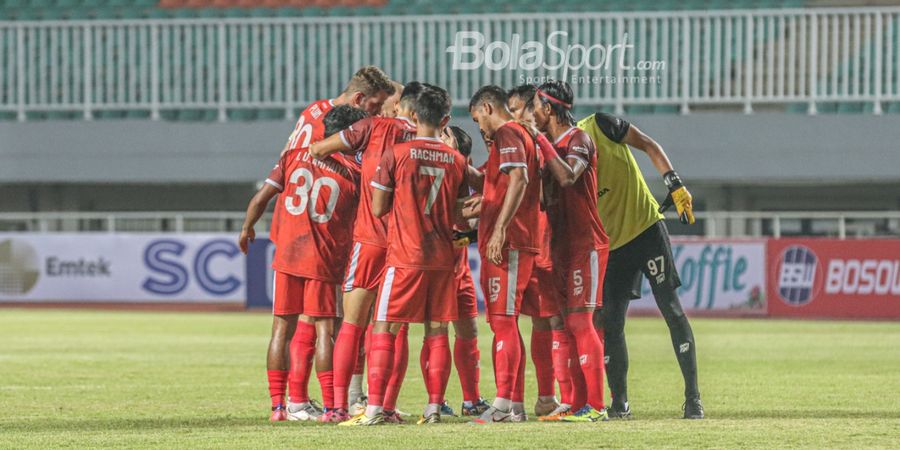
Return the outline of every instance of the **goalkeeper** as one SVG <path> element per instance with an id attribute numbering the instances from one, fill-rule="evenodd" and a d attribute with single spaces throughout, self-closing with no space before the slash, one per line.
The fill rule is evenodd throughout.
<path id="1" fill-rule="evenodd" d="M 684 418 L 699 419 L 704 415 L 698 387 L 695 343 L 693 333 L 676 292 L 681 283 L 676 270 L 667 229 L 662 212 L 675 205 L 681 223 L 694 224 L 690 195 L 659 144 L 623 119 L 605 113 L 597 113 L 579 121 L 578 126 L 592 137 L 597 149 L 598 211 L 610 240 L 610 251 L 603 290 L 603 306 L 594 313 L 595 328 L 604 330 L 607 377 L 612 396 L 609 412 L 610 417 L 628 418 L 631 414 L 627 396 L 627 380 L 628 360 L 624 331 L 625 320 L 629 302 L 640 297 L 641 274 L 648 278 L 657 304 L 668 326 L 676 356 L 685 382 Z M 653 197 L 628 146 L 645 151 L 668 187 L 669 193 L 661 208 Z"/>

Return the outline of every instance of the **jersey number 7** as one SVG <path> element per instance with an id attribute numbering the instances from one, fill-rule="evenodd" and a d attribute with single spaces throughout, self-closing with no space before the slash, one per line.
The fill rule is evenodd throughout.
<path id="1" fill-rule="evenodd" d="M 439 193 L 445 174 L 445 170 L 446 169 L 428 166 L 421 166 L 419 170 L 420 175 L 430 176 L 434 177 L 426 202 L 424 212 L 426 215 L 430 214 L 432 208 L 437 196 Z"/>

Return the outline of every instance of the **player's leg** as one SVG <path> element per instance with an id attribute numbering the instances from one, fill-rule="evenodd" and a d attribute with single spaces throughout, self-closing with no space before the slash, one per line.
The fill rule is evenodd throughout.
<path id="1" fill-rule="evenodd" d="M 520 334 L 518 326 L 518 315 L 520 311 L 523 293 L 533 269 L 534 255 L 514 250 L 506 250 L 504 255 L 503 262 L 498 266 L 486 260 L 482 263 L 482 281 L 484 292 L 488 293 L 488 311 L 490 315 L 490 325 L 494 335 L 493 356 L 497 395 L 492 405 L 476 422 L 480 423 L 488 423 L 511 420 L 512 396 L 515 385 L 520 360 L 523 356 L 523 349 L 520 343 Z"/>
<path id="2" fill-rule="evenodd" d="M 428 401 L 419 424 L 428 424 L 440 422 L 442 407 L 445 403 L 445 394 L 451 371 L 451 355 L 448 334 L 449 322 L 459 319 L 455 285 L 456 280 L 452 271 L 447 271 L 425 271 L 423 275 L 424 281 L 424 297 L 426 306 L 424 311 L 425 327 L 425 336 L 423 350 L 428 356 L 427 360 L 423 360 L 422 370 L 428 395 Z"/>
<path id="3" fill-rule="evenodd" d="M 419 422 L 420 424 L 440 422 L 440 411 L 445 399 L 445 394 L 451 370 L 451 357 L 448 334 L 449 322 L 430 322 L 425 323 L 425 337 L 422 351 L 427 357 L 420 360 L 423 375 L 428 395 L 428 402 L 424 410 L 423 415 Z"/>
<path id="4" fill-rule="evenodd" d="M 291 359 L 289 381 L 289 388 L 290 400 L 288 404 L 288 420 L 309 420 L 313 418 L 310 414 L 315 408 L 311 402 L 308 390 L 309 380 L 311 375 L 317 339 L 316 334 L 315 319 L 302 313 L 298 319 L 296 329 L 290 344 L 290 351 Z"/>
<path id="5" fill-rule="evenodd" d="M 626 418 L 631 416 L 627 392 L 627 376 L 629 361 L 624 330 L 627 310 L 631 300 L 640 296 L 641 273 L 635 262 L 635 256 L 631 249 L 631 243 L 610 253 L 603 283 L 603 305 L 594 312 L 594 322 L 596 330 L 602 330 L 604 349 L 606 375 L 611 394 L 608 410 L 611 417 Z"/>
<path id="6" fill-rule="evenodd" d="M 649 280 L 657 304 L 668 326 L 674 350 L 683 376 L 685 388 L 685 418 L 703 418 L 703 412 L 697 378 L 697 363 L 695 342 L 691 326 L 683 310 L 676 290 L 681 284 L 676 269 L 667 230 L 664 222 L 660 221 L 635 239 L 641 242 L 643 266 L 642 270 Z"/>
<path id="7" fill-rule="evenodd" d="M 383 405 L 385 421 L 393 423 L 402 423 L 403 421 L 397 411 L 397 402 L 401 388 L 403 382 L 408 368 L 409 350 L 408 336 L 409 324 L 403 324 L 397 331 L 395 336 L 393 365 L 391 375 L 385 392 Z"/>
<path id="8" fill-rule="evenodd" d="M 554 279 L 552 269 L 549 265 L 543 266 L 536 264 L 524 293 L 522 304 L 522 313 L 531 316 L 532 323 L 531 346 L 531 354 L 538 386 L 538 396 L 534 409 L 536 416 L 545 416 L 556 410 L 559 406 L 555 393 L 555 381 L 553 353 L 553 329 L 564 330 L 564 326 L 560 311 L 561 304 Z"/>
<path id="9" fill-rule="evenodd" d="M 455 334 L 453 353 L 453 361 L 459 376 L 463 399 L 461 410 L 462 415 L 469 416 L 477 416 L 484 412 L 489 406 L 481 396 L 479 387 L 480 379 L 480 350 L 478 346 L 478 336 L 477 332 L 478 326 L 476 317 L 464 317 L 453 322 Z"/>
<path id="10" fill-rule="evenodd" d="M 574 338 L 577 349 L 579 367 L 585 380 L 586 405 L 570 416 L 563 418 L 564 421 L 594 421 L 607 419 L 604 398 L 603 370 L 604 352 L 602 343 L 592 321 L 594 308 L 602 304 L 602 293 L 601 289 L 608 253 L 606 249 L 592 251 L 585 255 L 577 257 L 562 267 L 566 285 L 565 293 L 567 310 L 566 321 L 566 328 Z"/>
<path id="11" fill-rule="evenodd" d="M 273 316 L 272 332 L 267 355 L 267 374 L 269 390 L 272 406 L 272 414 L 269 420 L 276 421 L 287 420 L 285 400 L 290 361 L 289 350 L 289 344 L 295 331 L 297 320 L 297 314 L 277 315 Z"/>
<path id="12" fill-rule="evenodd" d="M 351 378 L 356 367 L 362 339 L 368 323 L 371 309 L 375 299 L 375 292 L 383 274 L 385 250 L 381 248 L 356 242 L 353 247 L 344 285 L 343 306 L 344 319 L 334 346 L 334 393 L 336 421 L 346 418 L 349 404 L 348 394 Z"/>
<path id="13" fill-rule="evenodd" d="M 354 425 L 372 425 L 384 422 L 384 416 L 386 393 L 395 363 L 395 352 L 396 336 L 405 322 L 424 322 L 424 302 L 415 300 L 422 298 L 421 285 L 422 271 L 400 268 L 388 267 L 385 271 L 375 305 L 374 325 L 367 357 L 369 398 L 365 413 L 341 424 Z"/>
<path id="14" fill-rule="evenodd" d="M 527 415 L 524 404 L 525 398 L 525 367 L 527 363 L 527 358 L 525 354 L 525 346 L 523 337 L 520 330 L 519 339 L 519 344 L 522 349 L 522 354 L 516 372 L 516 379 L 512 396 L 512 411 L 511 422 L 523 422 L 527 421 Z"/>
<path id="15" fill-rule="evenodd" d="M 317 338 L 316 343 L 315 360 L 317 376 L 321 389 L 323 406 L 328 409 L 334 409 L 333 364 L 333 347 L 335 332 L 335 323 L 337 319 L 332 317 L 318 317 L 315 322 Z"/>
<path id="16" fill-rule="evenodd" d="M 373 324 L 371 318 L 371 313 L 370 311 L 368 322 L 365 333 L 360 336 L 359 346 L 359 350 L 354 370 L 349 382 L 348 393 L 348 402 L 352 403 L 349 410 L 352 416 L 364 412 L 367 399 L 363 389 L 363 382 L 365 378 L 365 360 L 367 353 L 367 348 L 371 337 Z"/>
<path id="17" fill-rule="evenodd" d="M 477 302 L 474 285 L 470 272 L 466 271 L 462 279 L 457 278 L 456 298 L 459 318 L 453 322 L 455 334 L 453 353 L 453 360 L 459 376 L 463 399 L 461 410 L 462 415 L 469 416 L 477 416 L 483 413 L 489 406 L 481 396 L 479 387 L 480 377 L 480 351 L 478 347 L 478 318 Z"/>

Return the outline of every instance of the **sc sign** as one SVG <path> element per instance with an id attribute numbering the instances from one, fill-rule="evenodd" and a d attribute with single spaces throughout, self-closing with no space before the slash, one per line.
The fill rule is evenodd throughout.
<path id="1" fill-rule="evenodd" d="M 178 239 L 160 239 L 149 242 L 143 253 L 143 263 L 149 273 L 142 283 L 142 288 L 149 293 L 169 297 L 195 297 L 199 300 L 206 299 L 218 299 L 236 293 L 244 284 L 244 274 L 243 259 L 236 244 L 227 239 L 202 239 L 180 238 Z"/>

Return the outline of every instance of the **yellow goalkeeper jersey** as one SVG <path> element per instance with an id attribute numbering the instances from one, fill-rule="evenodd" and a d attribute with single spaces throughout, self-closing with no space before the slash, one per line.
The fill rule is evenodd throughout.
<path id="1" fill-rule="evenodd" d="M 598 212 L 610 240 L 610 249 L 614 250 L 628 243 L 653 224 L 664 218 L 658 211 L 659 205 L 647 186 L 641 171 L 628 146 L 622 142 L 630 126 L 624 119 L 605 113 L 596 113 L 579 121 L 577 126 L 591 136 L 595 144 L 597 153 Z"/>

